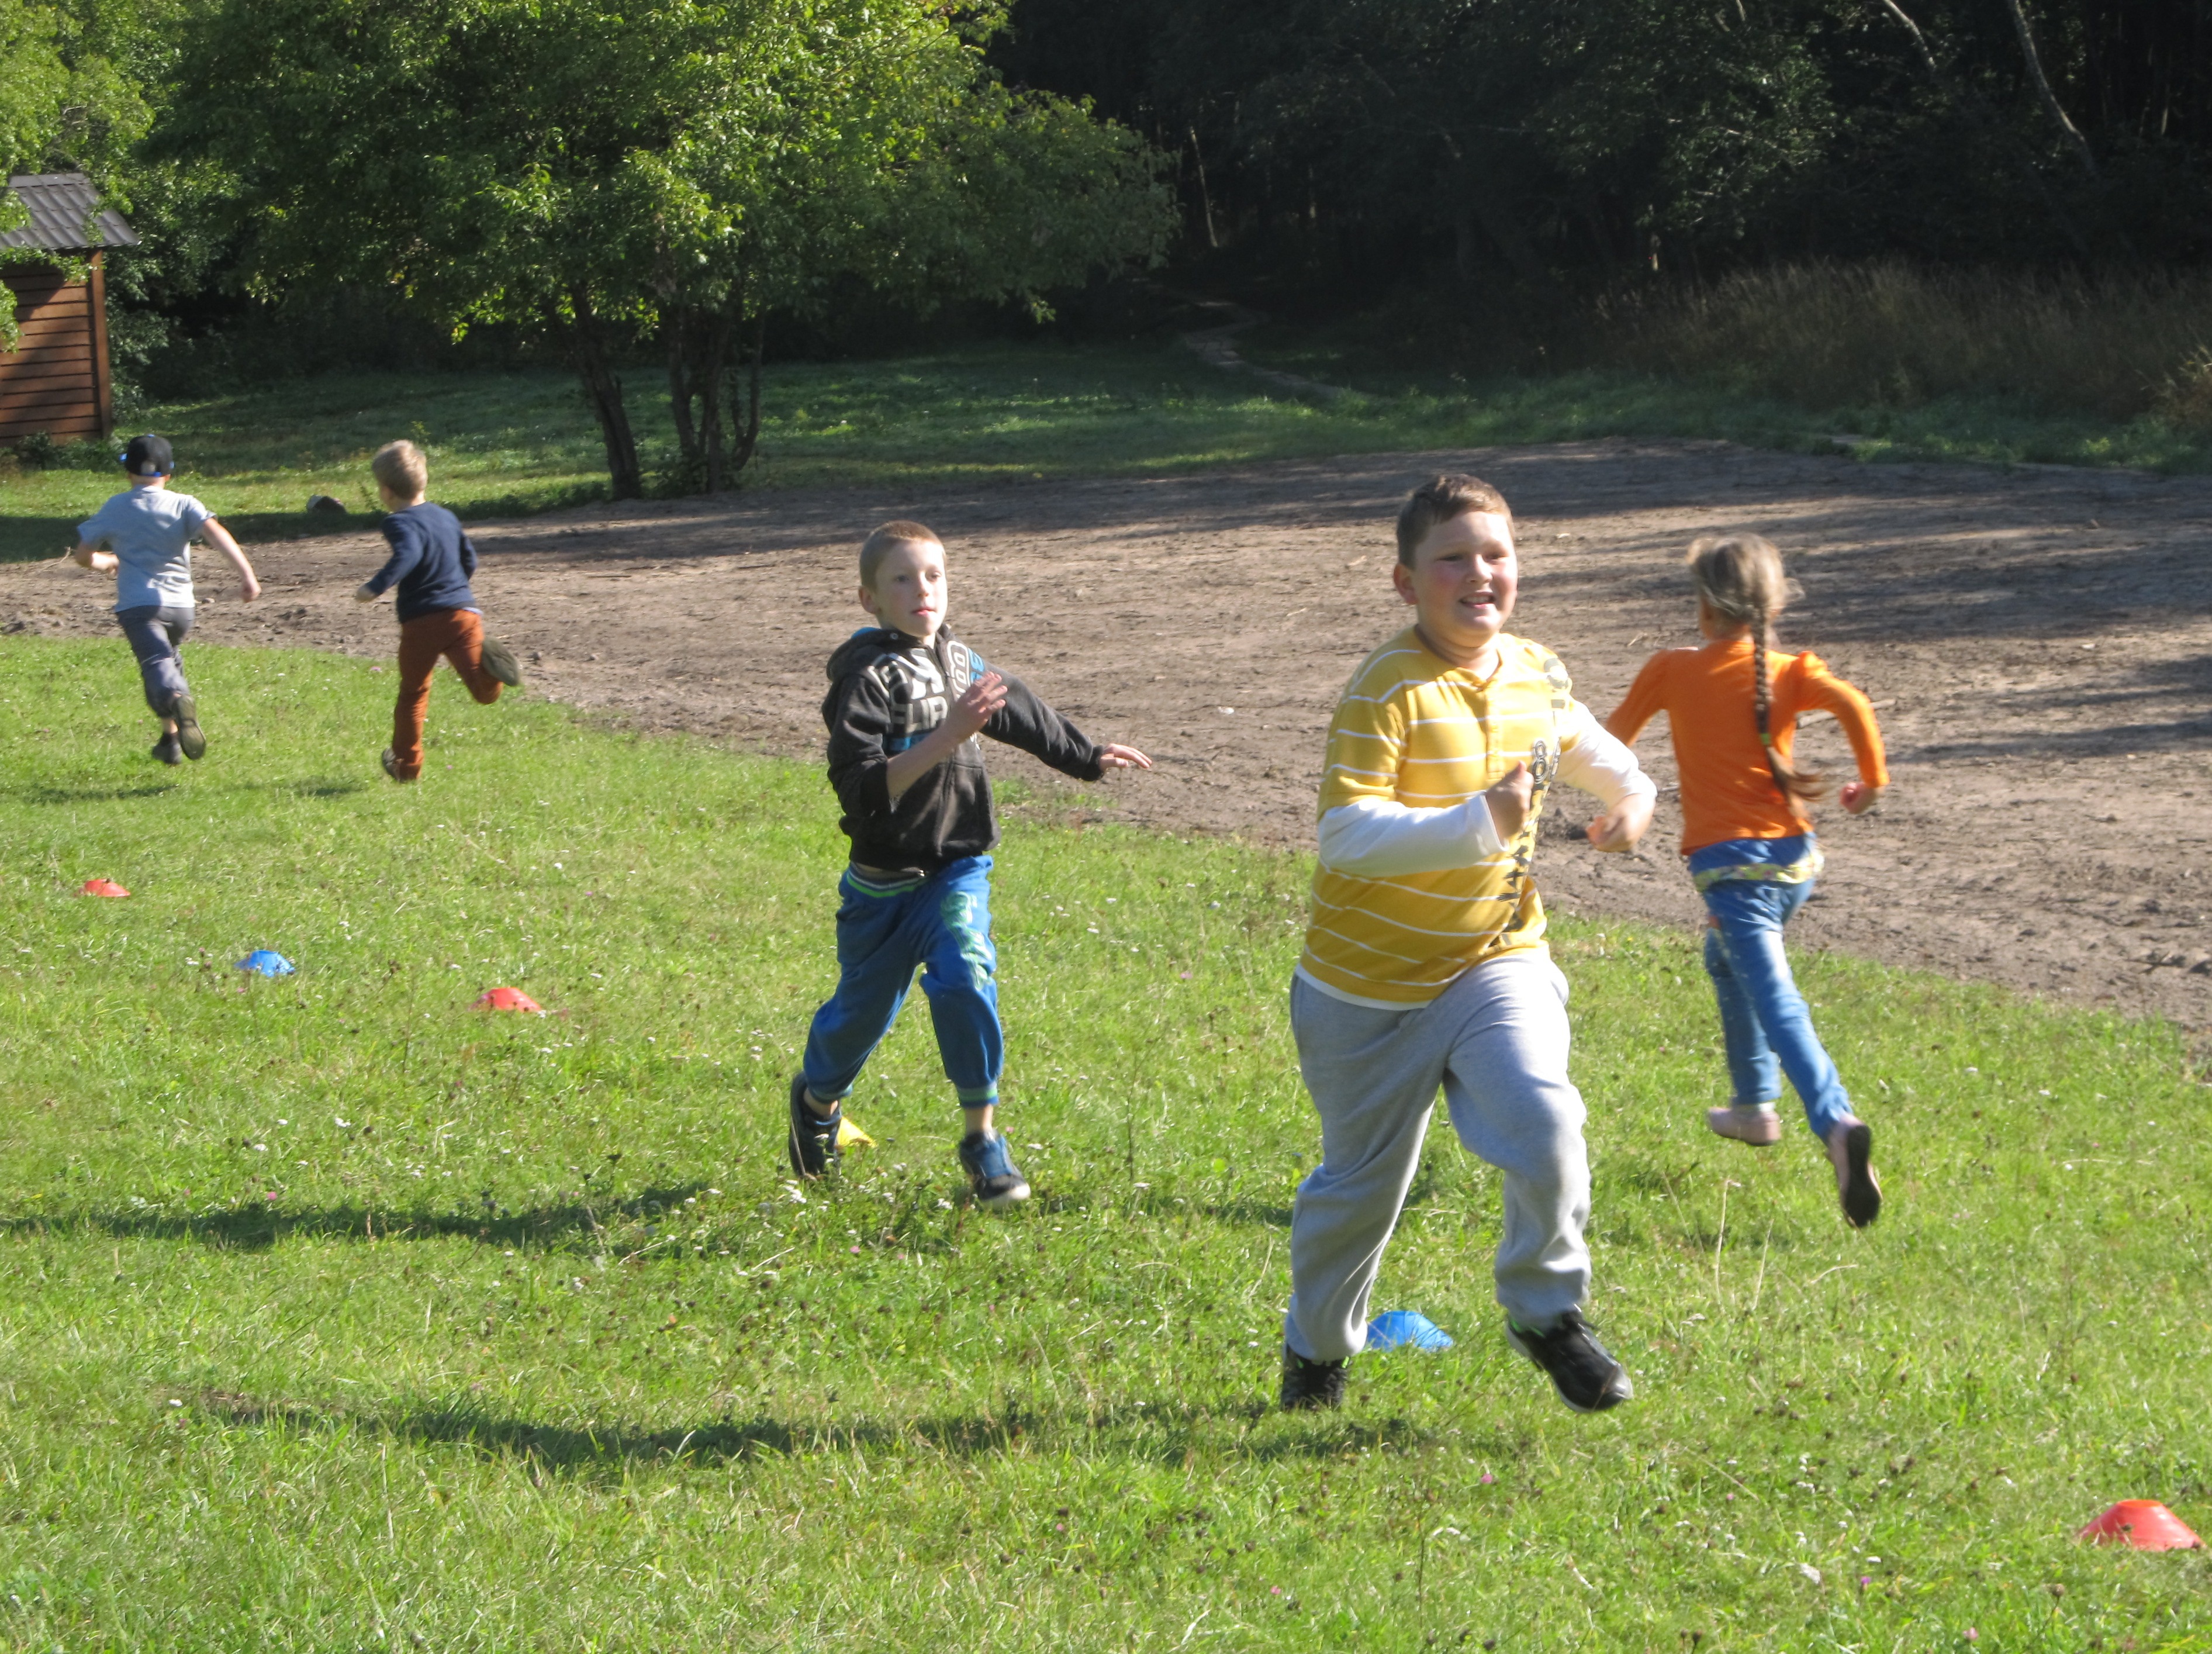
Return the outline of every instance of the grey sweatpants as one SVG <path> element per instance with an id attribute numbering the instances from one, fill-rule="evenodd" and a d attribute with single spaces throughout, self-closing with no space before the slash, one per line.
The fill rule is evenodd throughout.
<path id="1" fill-rule="evenodd" d="M 1541 1330 L 1584 1298 L 1590 1273 L 1584 1237 L 1589 1186 L 1583 1100 L 1567 1077 L 1570 1037 L 1565 979 L 1543 954 L 1519 952 L 1468 970 L 1427 1005 L 1401 1011 L 1354 1006 L 1295 979 L 1291 1011 L 1303 1077 L 1322 1121 L 1322 1162 L 1298 1188 L 1291 1242 L 1292 1292 L 1285 1319 L 1285 1341 L 1307 1359 L 1336 1360 L 1363 1347 L 1371 1288 L 1415 1172 L 1430 1115 L 1440 1086 L 1461 1143 L 1504 1173 L 1504 1226 L 1493 1267 L 1497 1298 L 1515 1322 Z"/>
<path id="2" fill-rule="evenodd" d="M 191 629 L 195 612 L 191 607 L 143 605 L 116 611 L 116 616 L 139 664 L 146 703 L 157 716 L 167 716 L 176 696 L 188 692 L 178 650 Z"/>

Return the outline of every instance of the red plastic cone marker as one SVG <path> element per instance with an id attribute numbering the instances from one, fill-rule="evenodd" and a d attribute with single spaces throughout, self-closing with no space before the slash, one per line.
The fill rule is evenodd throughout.
<path id="1" fill-rule="evenodd" d="M 2200 1548 L 2204 1542 L 2162 1504 L 2154 1500 L 2121 1500 L 2079 1532 L 2078 1537 L 2101 1543 L 2124 1543 L 2135 1548 L 2153 1551 Z"/>
<path id="2" fill-rule="evenodd" d="M 83 895 L 100 897 L 116 898 L 126 897 L 131 894 L 128 891 L 115 882 L 103 878 L 94 878 L 86 881 L 81 889 Z"/>
<path id="3" fill-rule="evenodd" d="M 474 1002 L 474 1008 L 485 1010 L 525 1012 L 544 1015 L 544 1008 L 527 995 L 514 988 L 502 986 L 488 990 Z"/>

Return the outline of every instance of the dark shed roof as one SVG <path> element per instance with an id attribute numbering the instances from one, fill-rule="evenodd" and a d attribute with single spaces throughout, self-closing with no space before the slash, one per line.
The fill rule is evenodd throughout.
<path id="1" fill-rule="evenodd" d="M 29 212 L 28 225 L 0 232 L 0 246 L 57 252 L 84 252 L 103 246 L 130 246 L 140 242 L 118 212 L 101 207 L 91 179 L 80 173 L 13 175 L 8 180 L 8 190 Z"/>

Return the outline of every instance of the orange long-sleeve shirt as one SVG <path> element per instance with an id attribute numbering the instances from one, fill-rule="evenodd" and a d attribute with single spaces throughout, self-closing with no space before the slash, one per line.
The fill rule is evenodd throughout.
<path id="1" fill-rule="evenodd" d="M 1660 652 L 1649 659 L 1606 727 L 1630 745 L 1656 713 L 1667 712 L 1680 777 L 1684 854 L 1730 839 L 1790 837 L 1808 830 L 1773 782 L 1757 732 L 1750 638 L 1745 637 Z M 1778 754 L 1788 760 L 1800 715 L 1822 709 L 1837 717 L 1851 745 L 1862 781 L 1885 787 L 1888 780 L 1880 731 L 1867 698 L 1809 652 L 1795 655 L 1767 651 L 1771 698 L 1769 723 Z"/>

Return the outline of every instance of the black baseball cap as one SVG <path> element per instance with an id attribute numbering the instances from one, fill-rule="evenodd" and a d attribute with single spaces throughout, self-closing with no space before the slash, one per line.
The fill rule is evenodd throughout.
<path id="1" fill-rule="evenodd" d="M 131 475 L 140 477 L 172 475 L 174 469 L 173 447 L 167 439 L 154 433 L 133 437 L 119 457 L 122 466 Z"/>

